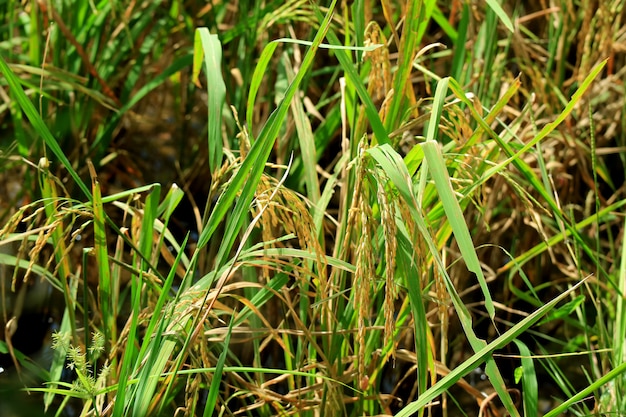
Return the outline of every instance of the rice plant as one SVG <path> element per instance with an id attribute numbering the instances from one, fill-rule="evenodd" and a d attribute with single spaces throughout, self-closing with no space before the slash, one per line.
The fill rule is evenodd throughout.
<path id="1" fill-rule="evenodd" d="M 585 415 L 623 412 L 624 261 L 622 220 L 624 169 L 621 119 L 607 115 L 621 112 L 620 53 L 623 7 L 617 2 L 582 8 L 569 3 L 547 9 L 532 2 L 388 2 L 212 2 L 141 3 L 120 0 L 115 2 L 8 2 L 0 13 L 8 41 L 1 44 L 2 122 L 0 184 L 0 337 L 0 412 L 21 415 L 11 398 L 28 393 L 30 415 L 296 415 L 300 416 L 427 415 Z M 36 348 L 22 342 L 32 310 L 43 324 Z"/>

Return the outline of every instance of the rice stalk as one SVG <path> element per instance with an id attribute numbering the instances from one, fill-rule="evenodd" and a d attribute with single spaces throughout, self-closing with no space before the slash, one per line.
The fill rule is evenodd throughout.
<path id="1" fill-rule="evenodd" d="M 376 171 L 377 181 L 377 195 L 380 209 L 383 234 L 385 249 L 384 253 L 385 259 L 385 293 L 383 309 L 385 318 L 384 341 L 386 346 L 392 345 L 392 354 L 395 358 L 395 344 L 393 340 L 395 317 L 395 301 L 398 295 L 398 291 L 395 280 L 396 259 L 397 245 L 396 206 L 397 202 L 393 193 L 384 187 L 390 182 L 382 173 Z"/>

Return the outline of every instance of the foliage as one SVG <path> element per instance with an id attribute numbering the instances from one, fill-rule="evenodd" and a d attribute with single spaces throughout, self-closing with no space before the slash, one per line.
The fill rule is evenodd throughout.
<path id="1" fill-rule="evenodd" d="M 423 415 L 439 408 L 446 415 L 537 415 L 623 413 L 624 374 L 626 249 L 619 250 L 624 230 L 619 214 L 624 206 L 623 124 L 606 116 L 624 92 L 617 88 L 622 7 L 618 1 L 598 4 L 599 12 L 569 4 L 545 10 L 531 3 L 409 1 L 401 6 L 388 2 L 240 1 L 236 3 L 120 2 L 9 1 L 0 14 L 7 41 L 0 44 L 2 138 L 0 244 L 2 337 L 0 351 L 24 384 L 50 415 Z M 27 310 L 48 310 L 55 328 L 44 357 L 24 354 L 18 340 Z M 587 359 L 581 368 L 571 366 L 573 356 Z M 485 383 L 474 381 L 477 368 L 484 370 Z"/>

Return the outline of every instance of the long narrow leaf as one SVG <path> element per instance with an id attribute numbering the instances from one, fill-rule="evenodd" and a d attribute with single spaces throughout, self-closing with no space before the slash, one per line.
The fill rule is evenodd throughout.
<path id="1" fill-rule="evenodd" d="M 443 278 L 446 288 L 459 317 L 461 324 L 470 344 L 475 352 L 481 351 L 486 345 L 485 341 L 477 337 L 473 329 L 471 316 L 467 310 L 447 273 L 446 268 L 439 254 L 437 246 L 431 236 L 422 213 L 420 204 L 412 191 L 412 182 L 402 158 L 388 145 L 380 145 L 367 151 L 382 167 L 407 204 L 412 217 L 416 224 Z M 487 357 L 485 370 L 504 405 L 508 412 L 515 417 L 519 415 L 516 409 L 500 373 L 492 357 Z M 414 278 L 407 281 L 407 285 L 420 285 Z"/>
<path id="2" fill-rule="evenodd" d="M 228 349 L 235 319 L 235 315 L 232 315 L 230 323 L 225 338 L 223 350 L 219 357 L 212 379 L 207 399 L 205 405 L 203 416 L 206 417 L 213 415 L 213 413 L 220 389 L 226 358 L 228 353 Z"/>
<path id="3" fill-rule="evenodd" d="M 209 166 L 213 174 L 221 167 L 223 152 L 222 127 L 222 112 L 225 100 L 226 89 L 222 74 L 221 62 L 222 60 L 222 51 L 220 42 L 218 36 L 214 34 L 210 34 L 208 28 L 198 28 L 196 31 L 194 45 L 194 58 L 193 81 L 198 85 L 199 62 L 204 58 L 207 81 L 208 107 L 208 136 Z"/>
<path id="4" fill-rule="evenodd" d="M 510 32 L 514 32 L 514 28 L 512 23 L 510 19 L 506 13 L 499 4 L 497 0 L 486 0 L 487 5 L 491 8 L 505 26 Z"/>
<path id="5" fill-rule="evenodd" d="M 131 393 L 126 391 L 126 384 L 128 379 L 140 365 L 137 361 L 137 357 L 138 351 L 136 347 L 137 330 L 139 315 L 141 308 L 141 300 L 143 284 L 143 272 L 148 269 L 148 260 L 151 254 L 153 239 L 154 223 L 158 206 L 158 199 L 160 195 L 160 186 L 156 183 L 152 190 L 147 196 L 144 209 L 139 238 L 139 251 L 142 256 L 140 261 L 141 267 L 139 275 L 133 275 L 131 279 L 131 314 L 127 345 L 122 361 L 120 376 L 119 388 L 117 392 L 117 399 L 114 408 L 113 415 L 122 415 L 137 399 L 135 394 L 136 386 Z"/>
<path id="6" fill-rule="evenodd" d="M 99 276 L 98 295 L 100 308 L 102 313 L 103 325 L 103 332 L 105 339 L 115 345 L 115 324 L 114 313 L 117 307 L 110 304 L 113 300 L 111 284 L 111 277 L 108 256 L 108 245 L 105 226 L 105 217 L 102 200 L 100 185 L 92 169 L 93 210 L 94 220 L 94 247 Z"/>
<path id="7" fill-rule="evenodd" d="M 440 197 L 449 222 L 451 226 L 464 261 L 470 271 L 476 275 L 485 299 L 485 306 L 490 318 L 493 320 L 495 315 L 495 308 L 477 255 L 472 240 L 469 230 L 465 222 L 463 213 L 457 200 L 451 185 L 449 176 L 438 143 L 434 141 L 427 141 L 421 144 L 435 183 L 438 193 Z"/>
<path id="8" fill-rule="evenodd" d="M 45 143 L 59 160 L 79 187 L 90 201 L 92 199 L 89 189 L 74 169 L 55 139 L 30 100 L 26 95 L 21 87 L 18 79 L 0 54 L 0 71 L 5 77 L 9 85 L 9 88 L 36 131 L 43 139 Z"/>
<path id="9" fill-rule="evenodd" d="M 289 87 L 280 105 L 272 114 L 260 133 L 258 138 L 253 144 L 246 158 L 225 191 L 220 197 L 198 241 L 198 248 L 205 246 L 224 217 L 227 211 L 232 210 L 232 204 L 237 196 L 239 198 L 234 209 L 236 222 L 243 221 L 243 207 L 247 211 L 260 177 L 280 129 L 289 109 L 290 103 L 297 91 L 306 71 L 310 68 L 319 44 L 322 40 L 330 24 L 330 20 L 336 1 L 334 0 L 331 4 L 327 13 L 313 42 L 313 46 L 308 50 L 303 60 L 300 70 Z M 238 230 L 233 230 L 235 234 L 224 236 L 233 241 Z M 275 44 L 271 44 L 266 47 L 269 51 L 275 50 Z M 239 224 L 235 229 L 241 228 Z"/>
<path id="10" fill-rule="evenodd" d="M 538 387 L 537 378 L 531 353 L 529 349 L 524 343 L 517 339 L 514 340 L 520 352 L 522 368 L 522 384 L 523 408 L 525 417 L 531 417 L 538 416 Z"/>
<path id="11" fill-rule="evenodd" d="M 178 254 L 163 286 L 161 294 L 154 309 L 155 313 L 152 317 L 146 330 L 146 334 L 154 335 L 155 336 L 145 340 L 138 355 L 145 363 L 138 376 L 138 381 L 133 411 L 133 416 L 143 416 L 147 415 L 153 400 L 159 378 L 168 361 L 170 358 L 169 351 L 163 352 L 160 348 L 163 341 L 163 333 L 168 326 L 175 320 L 175 316 L 163 312 L 166 301 L 169 299 L 169 293 L 176 275 L 176 268 L 179 264 L 182 258 L 183 253 L 182 249 Z M 181 247 L 185 247 L 188 238 L 185 239 Z"/>
<path id="12" fill-rule="evenodd" d="M 598 390 L 599 390 L 606 384 L 620 376 L 626 372 L 626 362 L 622 362 L 622 363 L 595 381 L 586 388 L 582 390 L 544 415 L 544 417 L 555 417 L 561 415 L 572 406 L 588 397 Z M 618 393 L 619 395 L 623 395 L 623 393 Z"/>
<path id="13" fill-rule="evenodd" d="M 380 118 L 378 111 L 375 106 L 348 53 L 343 50 L 336 50 L 335 54 L 342 68 L 346 74 L 346 78 L 351 82 L 364 106 L 370 124 L 374 133 L 375 139 L 374 143 L 383 144 L 389 144 L 390 142 L 387 132 Z M 327 35 L 331 44 L 337 46 L 341 46 L 342 44 L 332 28 L 329 28 Z M 316 13 L 321 17 L 321 12 L 316 8 Z"/>
<path id="14" fill-rule="evenodd" d="M 571 288 L 558 296 L 519 322 L 506 332 L 477 352 L 439 381 L 429 389 L 417 400 L 403 408 L 395 417 L 409 417 L 419 410 L 425 407 L 437 397 L 478 366 L 495 350 L 501 348 L 509 343 L 539 320 L 544 315 L 557 305 L 561 301 L 568 296 L 580 286 L 585 281 L 581 281 Z M 546 417 L 551 417 L 557 415 L 567 407 L 559 407 L 558 412 L 556 409 L 546 415 Z M 626 369 L 626 364 L 622 365 L 621 373 Z M 565 402 L 571 404 L 575 399 Z M 612 377 L 615 377 L 616 372 Z"/>

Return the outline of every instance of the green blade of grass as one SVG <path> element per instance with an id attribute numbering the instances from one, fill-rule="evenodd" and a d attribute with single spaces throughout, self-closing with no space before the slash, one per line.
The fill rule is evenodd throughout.
<path id="1" fill-rule="evenodd" d="M 155 215 L 159 216 L 163 215 L 168 220 L 174 213 L 174 211 L 184 197 L 184 193 L 177 184 L 173 183 L 166 196 L 163 200 L 159 206 Z"/>
<path id="2" fill-rule="evenodd" d="M 432 15 L 433 20 L 435 20 L 437 24 L 445 33 L 455 45 L 463 45 L 465 44 L 458 41 L 459 33 L 463 33 L 467 29 L 462 25 L 463 17 L 459 23 L 458 28 L 454 28 L 448 20 L 448 16 L 444 14 L 439 6 L 435 3 Z M 465 49 L 463 46 L 461 49 Z M 451 67 L 454 68 L 454 65 Z"/>
<path id="3" fill-rule="evenodd" d="M 427 164 L 424 166 L 431 171 L 435 186 L 450 226 L 458 244 L 463 259 L 469 271 L 475 274 L 484 297 L 486 310 L 493 323 L 495 316 L 495 307 L 473 243 L 459 203 L 454 193 L 446 165 L 441 153 L 440 145 L 436 142 L 439 122 L 444 105 L 449 83 L 449 78 L 443 78 L 438 83 L 433 102 L 432 110 L 425 143 L 421 144 Z M 492 358 L 488 357 L 486 361 L 485 371 L 508 412 L 512 415 L 519 415 L 495 362 Z M 476 353 L 487 343 L 476 337 L 472 330 L 471 318 L 465 307 L 457 295 L 453 285 L 446 280 L 446 285 L 456 307 L 458 314 L 471 346 Z"/>
<path id="4" fill-rule="evenodd" d="M 438 81 L 431 109 L 431 114 L 428 125 L 426 137 L 426 141 L 436 141 L 438 137 L 439 124 L 445 103 L 446 94 L 448 90 L 449 78 L 443 78 Z"/>
<path id="5" fill-rule="evenodd" d="M 139 236 L 139 250 L 142 255 L 141 268 L 142 270 L 147 271 L 150 266 L 148 260 L 150 259 L 153 252 L 154 239 L 155 223 L 159 206 L 159 201 L 161 188 L 160 184 L 155 183 L 146 198 L 145 206 L 144 207 L 141 228 Z"/>
<path id="6" fill-rule="evenodd" d="M 301 158 L 304 170 L 304 180 L 306 185 L 308 197 L 315 206 L 320 198 L 319 183 L 316 169 L 317 163 L 317 156 L 315 150 L 315 143 L 310 122 L 305 112 L 304 107 L 300 98 L 296 97 L 291 104 L 292 113 L 296 127 L 301 154 Z M 295 75 L 292 67 L 289 61 L 285 57 L 284 64 L 289 82 L 292 82 Z M 314 215 L 318 212 L 316 208 Z"/>
<path id="7" fill-rule="evenodd" d="M 246 115 L 246 120 L 248 125 L 248 129 L 252 129 L 253 125 L 254 105 L 255 107 L 256 96 L 263 81 L 263 76 L 279 43 L 275 42 L 271 42 L 265 46 L 259 58 L 252 76 L 248 95 Z"/>
<path id="8" fill-rule="evenodd" d="M 159 378 L 170 358 L 170 351 L 162 349 L 164 345 L 174 347 L 174 343 L 164 339 L 163 333 L 177 318 L 172 314 L 168 314 L 164 309 L 165 304 L 170 298 L 169 294 L 176 275 L 176 269 L 182 258 L 184 251 L 180 250 L 177 255 L 162 289 L 154 309 L 154 313 L 151 318 L 145 333 L 154 336 L 145 339 L 138 354 L 138 358 L 145 363 L 138 375 L 136 389 L 133 393 L 133 416 L 144 416 L 148 414 L 154 399 Z M 185 247 L 188 239 L 188 235 L 180 246 Z"/>
<path id="9" fill-rule="evenodd" d="M 247 103 L 246 120 L 249 128 L 253 126 L 253 122 L 254 108 L 258 91 L 263 81 L 263 77 L 274 53 L 280 43 L 292 43 L 307 46 L 313 46 L 311 42 L 301 40 L 285 38 L 280 38 L 269 43 L 263 50 L 259 58 L 252 77 Z M 323 44 L 319 43 L 318 47 L 338 51 L 348 51 L 353 50 L 361 52 L 372 51 L 382 45 L 373 45 L 365 47 L 349 47 L 339 44 Z M 369 100 L 373 111 L 377 113 L 370 98 Z M 364 86 L 362 92 L 367 98 L 368 96 Z M 354 76 L 357 76 L 355 71 Z"/>
<path id="10" fill-rule="evenodd" d="M 519 335 L 529 328 L 561 301 L 579 287 L 585 281 L 581 281 L 540 308 L 525 318 L 499 337 L 487 345 L 482 348 L 430 388 L 417 400 L 403 408 L 395 417 L 408 417 L 422 409 L 457 382 L 458 380 L 466 375 L 478 366 L 496 350 L 506 345 L 515 339 Z M 556 409 L 547 414 L 543 417 L 552 417 L 557 415 L 568 407 L 559 407 L 558 413 Z M 626 371 L 626 363 L 624 366 L 621 372 Z M 565 402 L 571 404 L 575 399 Z M 576 399 L 581 400 L 582 396 Z"/>
<path id="11" fill-rule="evenodd" d="M 432 169 L 436 187 L 462 255 L 468 269 L 476 275 L 485 299 L 485 307 L 493 323 L 495 315 L 495 308 L 472 241 L 460 207 L 452 189 L 446 166 L 441 155 L 439 144 L 433 141 L 428 141 L 420 145 L 424 148 L 425 157 L 428 162 L 426 166 Z M 472 349 L 476 352 L 486 346 L 486 342 L 476 336 L 472 329 L 472 320 L 469 312 L 459 297 L 452 283 L 444 272 L 446 286 L 456 308 L 457 313 Z M 519 415 L 510 396 L 505 383 L 493 358 L 487 356 L 486 360 L 485 371 L 509 414 L 515 416 Z M 438 255 L 433 254 L 439 263 Z"/>
<path id="12" fill-rule="evenodd" d="M 415 261 L 415 249 L 413 240 L 403 223 L 398 222 L 398 240 L 397 265 L 399 271 L 405 271 L 406 277 L 405 278 L 415 330 L 414 340 L 418 363 L 426 364 L 417 368 L 418 376 L 418 394 L 422 394 L 426 389 L 428 383 L 429 371 L 429 366 L 425 365 L 432 363 L 432 351 L 424 346 L 429 346 L 429 332 L 428 321 L 423 301 L 424 294 L 419 284 L 411 283 L 413 277 L 419 276 L 418 265 L 420 263 Z"/>
<path id="13" fill-rule="evenodd" d="M 208 136 L 209 166 L 212 173 L 216 173 L 222 162 L 223 151 L 222 128 L 222 112 L 225 100 L 226 89 L 222 74 L 221 62 L 222 60 L 222 53 L 221 44 L 217 35 L 212 35 L 207 28 L 198 28 L 195 33 L 194 48 L 193 71 L 193 81 L 199 86 L 198 78 L 200 69 L 200 64 L 204 57 L 205 70 L 207 81 L 208 107 Z"/>
<path id="14" fill-rule="evenodd" d="M 614 356 L 613 363 L 616 364 L 621 364 L 626 363 L 626 356 L 624 353 L 624 345 L 626 342 L 626 303 L 623 296 L 618 296 L 616 301 L 615 314 L 615 327 L 613 343 Z M 626 294 L 626 245 L 622 244 L 620 260 L 619 276 L 618 280 L 619 290 L 621 294 Z M 623 392 L 626 381 L 622 378 L 616 380 L 616 386 L 617 392 Z"/>
<path id="15" fill-rule="evenodd" d="M 522 371 L 522 385 L 523 407 L 525 417 L 531 417 L 538 416 L 538 388 L 537 377 L 531 353 L 529 349 L 524 343 L 517 339 L 512 340 L 517 346 L 520 352 Z"/>
<path id="16" fill-rule="evenodd" d="M 364 106 L 367 117 L 374 133 L 375 139 L 373 143 L 384 144 L 389 144 L 390 142 L 387 132 L 381 120 L 377 109 L 368 93 L 366 88 L 353 63 L 349 54 L 345 50 L 337 49 L 335 54 L 348 80 L 354 87 L 360 99 Z M 338 46 L 343 46 L 333 29 L 329 27 L 327 35 L 331 45 Z M 316 13 L 321 17 L 321 12 L 316 6 Z"/>
<path id="17" fill-rule="evenodd" d="M 439 195 L 449 222 L 451 226 L 464 261 L 468 269 L 475 274 L 477 278 L 485 299 L 485 307 L 492 322 L 495 316 L 495 308 L 473 243 L 466 223 L 462 211 L 452 188 L 446 166 L 442 156 L 439 144 L 434 141 L 430 140 L 421 144 Z"/>
<path id="18" fill-rule="evenodd" d="M 154 225 L 157 210 L 160 191 L 160 185 L 156 184 L 146 198 L 140 232 L 138 246 L 141 257 L 135 256 L 140 259 L 141 266 L 139 275 L 135 274 L 131 277 L 131 314 L 127 345 L 123 355 L 120 376 L 119 388 L 113 412 L 114 415 L 125 415 L 127 409 L 137 400 L 133 390 L 130 394 L 126 391 L 126 384 L 128 379 L 140 365 L 137 361 L 137 356 L 138 352 L 136 347 L 138 319 L 141 308 L 141 299 L 143 284 L 143 272 L 148 269 L 148 260 L 152 252 Z"/>
<path id="19" fill-rule="evenodd" d="M 105 217 L 100 187 L 94 171 L 92 171 L 93 208 L 94 222 L 94 244 L 95 254 L 99 277 L 98 294 L 99 304 L 102 315 L 103 325 L 103 332 L 106 341 L 110 342 L 111 346 L 115 345 L 116 332 L 115 315 L 117 306 L 111 304 L 115 298 L 112 293 L 110 270 L 108 256 L 108 245 L 105 226 Z"/>
<path id="20" fill-rule="evenodd" d="M 89 189 L 74 169 L 55 139 L 30 100 L 26 95 L 21 87 L 18 79 L 6 63 L 3 57 L 0 55 L 0 70 L 9 84 L 9 88 L 35 130 L 43 139 L 45 143 L 63 165 L 87 198 L 91 201 L 92 197 Z"/>
<path id="21" fill-rule="evenodd" d="M 203 413 L 204 417 L 212 416 L 214 412 L 217 399 L 220 391 L 220 387 L 222 380 L 226 358 L 228 354 L 228 349 L 235 319 L 235 314 L 233 314 L 224 340 L 224 348 L 219 357 L 213 375 L 205 406 Z"/>
<path id="22" fill-rule="evenodd" d="M 399 52 L 398 66 L 393 79 L 393 86 L 394 94 L 390 103 L 385 120 L 385 127 L 388 131 L 392 131 L 398 128 L 406 111 L 409 106 L 408 100 L 413 94 L 410 84 L 410 79 L 413 66 L 413 61 L 418 51 L 425 30 L 429 22 L 436 2 L 432 0 L 411 0 L 407 2 L 407 9 L 400 42 L 398 46 Z"/>
<path id="23" fill-rule="evenodd" d="M 502 8 L 497 0 L 486 0 L 487 5 L 491 8 L 505 26 L 511 33 L 515 31 L 512 23 L 510 19 L 506 13 Z"/>
<path id="24" fill-rule="evenodd" d="M 583 400 L 598 391 L 602 389 L 603 386 L 620 376 L 626 372 L 626 362 L 622 362 L 622 363 L 607 373 L 596 380 L 586 388 L 574 395 L 544 415 L 544 417 L 554 417 L 559 416 L 575 404 Z"/>

